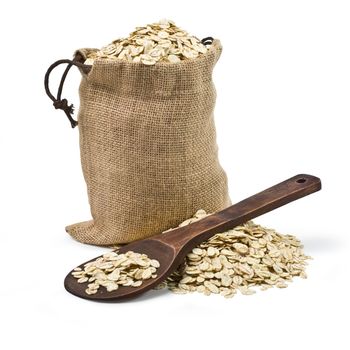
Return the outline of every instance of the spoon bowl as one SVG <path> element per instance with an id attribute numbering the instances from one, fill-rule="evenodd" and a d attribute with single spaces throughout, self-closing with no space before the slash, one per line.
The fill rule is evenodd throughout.
<path id="1" fill-rule="evenodd" d="M 157 276 L 156 278 L 151 278 L 143 281 L 141 287 L 121 286 L 115 291 L 108 292 L 103 288 L 99 288 L 96 294 L 89 295 L 85 292 L 88 282 L 84 283 L 77 283 L 77 279 L 72 275 L 73 269 L 66 277 L 64 283 L 66 290 L 72 294 L 85 299 L 101 301 L 112 301 L 135 297 L 153 288 L 163 281 L 173 270 L 169 274 L 168 271 L 172 267 L 176 257 L 176 252 L 174 248 L 163 242 L 151 238 L 148 239 L 137 241 L 121 247 L 117 252 L 119 254 L 125 253 L 128 251 L 145 254 L 151 259 L 155 259 L 159 261 L 160 265 L 156 272 Z M 96 260 L 98 257 L 77 266 L 83 270 L 86 263 Z"/>

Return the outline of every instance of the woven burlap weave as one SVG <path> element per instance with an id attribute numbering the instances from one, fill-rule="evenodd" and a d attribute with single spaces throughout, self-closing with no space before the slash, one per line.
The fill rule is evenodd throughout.
<path id="1" fill-rule="evenodd" d="M 208 52 L 198 58 L 175 64 L 159 63 L 153 66 L 146 66 L 141 63 L 131 63 L 120 60 L 116 61 L 96 60 L 90 72 L 82 74 L 80 89 L 80 108 L 78 117 L 82 168 L 87 187 L 92 216 L 93 220 L 70 225 L 65 230 L 79 241 L 99 245 L 110 245 L 129 242 L 158 234 L 191 216 L 199 207 L 211 213 L 230 205 L 227 184 L 227 178 L 218 161 L 215 126 L 213 116 L 216 94 L 212 79 L 212 70 L 220 55 L 222 48 L 219 41 L 215 40 Z M 76 58 L 83 62 L 89 49 L 83 49 L 76 52 Z"/>

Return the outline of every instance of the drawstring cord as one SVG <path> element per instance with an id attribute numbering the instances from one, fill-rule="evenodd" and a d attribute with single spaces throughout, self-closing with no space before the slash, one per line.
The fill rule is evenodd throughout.
<path id="1" fill-rule="evenodd" d="M 60 109 L 64 111 L 71 124 L 72 128 L 76 127 L 78 123 L 72 116 L 74 112 L 74 108 L 73 104 L 68 103 L 67 99 L 61 97 L 65 80 L 67 76 L 69 71 L 73 65 L 79 68 L 87 69 L 88 68 L 92 68 L 88 65 L 85 65 L 79 62 L 67 59 L 63 59 L 57 61 L 50 66 L 46 72 L 44 81 L 45 89 L 47 96 L 53 101 L 53 105 L 56 109 Z M 63 74 L 62 75 L 61 79 L 57 93 L 57 98 L 52 94 L 49 88 L 49 80 L 51 72 L 58 66 L 62 64 L 68 64 Z"/>

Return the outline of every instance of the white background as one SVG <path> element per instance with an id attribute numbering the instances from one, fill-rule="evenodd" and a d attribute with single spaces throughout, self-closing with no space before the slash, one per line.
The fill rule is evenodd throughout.
<path id="1" fill-rule="evenodd" d="M 2 349 L 57 349 L 138 348 L 169 349 L 184 348 L 217 349 L 221 348 L 276 349 L 348 349 L 349 280 L 349 129 L 350 95 L 349 2 L 345 1 L 195 1 L 32 1 L 1 1 L 0 8 L 1 50 L 0 61 L 1 116 L 0 143 L 1 286 L 0 290 L 1 344 Z M 255 220 L 284 233 L 294 233 L 304 242 L 306 252 L 314 257 L 308 270 L 308 280 L 297 280 L 286 289 L 260 292 L 252 296 L 239 295 L 228 300 L 219 296 L 175 295 L 165 291 L 150 293 L 136 300 L 121 304 L 99 304 L 73 297 L 63 289 L 63 278 L 72 267 L 105 251 L 101 248 L 83 245 L 72 240 L 64 230 L 65 225 L 90 218 L 85 186 L 80 166 L 77 128 L 72 130 L 63 112 L 55 110 L 43 90 L 43 76 L 48 65 L 59 58 L 71 58 L 75 49 L 83 47 L 100 47 L 114 39 L 128 34 L 135 27 L 164 18 L 172 18 L 176 23 L 199 37 L 212 36 L 221 40 L 224 50 L 214 74 L 217 91 L 216 120 L 221 163 L 228 173 L 231 198 L 234 202 L 298 173 L 305 172 L 322 177 L 322 191 Z M 79 73 L 73 68 L 63 95 L 78 106 Z"/>

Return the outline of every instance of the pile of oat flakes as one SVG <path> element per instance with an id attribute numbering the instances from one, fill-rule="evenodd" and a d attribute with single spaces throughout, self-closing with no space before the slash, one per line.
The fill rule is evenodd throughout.
<path id="1" fill-rule="evenodd" d="M 288 286 L 287 282 L 291 282 L 294 277 L 307 278 L 305 271 L 307 260 L 312 258 L 304 254 L 302 244 L 295 236 L 278 234 L 275 230 L 265 228 L 250 221 L 233 229 L 215 235 L 195 248 L 186 257 L 184 264 L 156 289 L 166 288 L 176 293 L 200 292 L 206 295 L 215 294 L 220 294 L 226 297 L 233 297 L 238 290 L 245 295 L 255 294 L 253 287 L 260 287 L 263 291 L 273 287 L 284 288 Z M 204 210 L 198 210 L 194 217 L 183 222 L 180 226 L 184 226 L 208 216 Z"/>
<path id="2" fill-rule="evenodd" d="M 118 60 L 122 60 L 130 62 L 140 62 L 146 65 L 153 65 L 159 62 L 177 63 L 184 60 L 190 59 L 194 59 L 201 55 L 206 53 L 209 45 L 204 45 L 197 37 L 189 35 L 187 32 L 176 26 L 174 22 L 170 20 L 162 20 L 157 23 L 150 24 L 143 27 L 138 27 L 126 38 L 114 40 L 113 42 L 99 50 L 90 52 L 85 60 L 85 64 L 92 65 L 96 59 L 104 59 L 112 61 Z"/>

